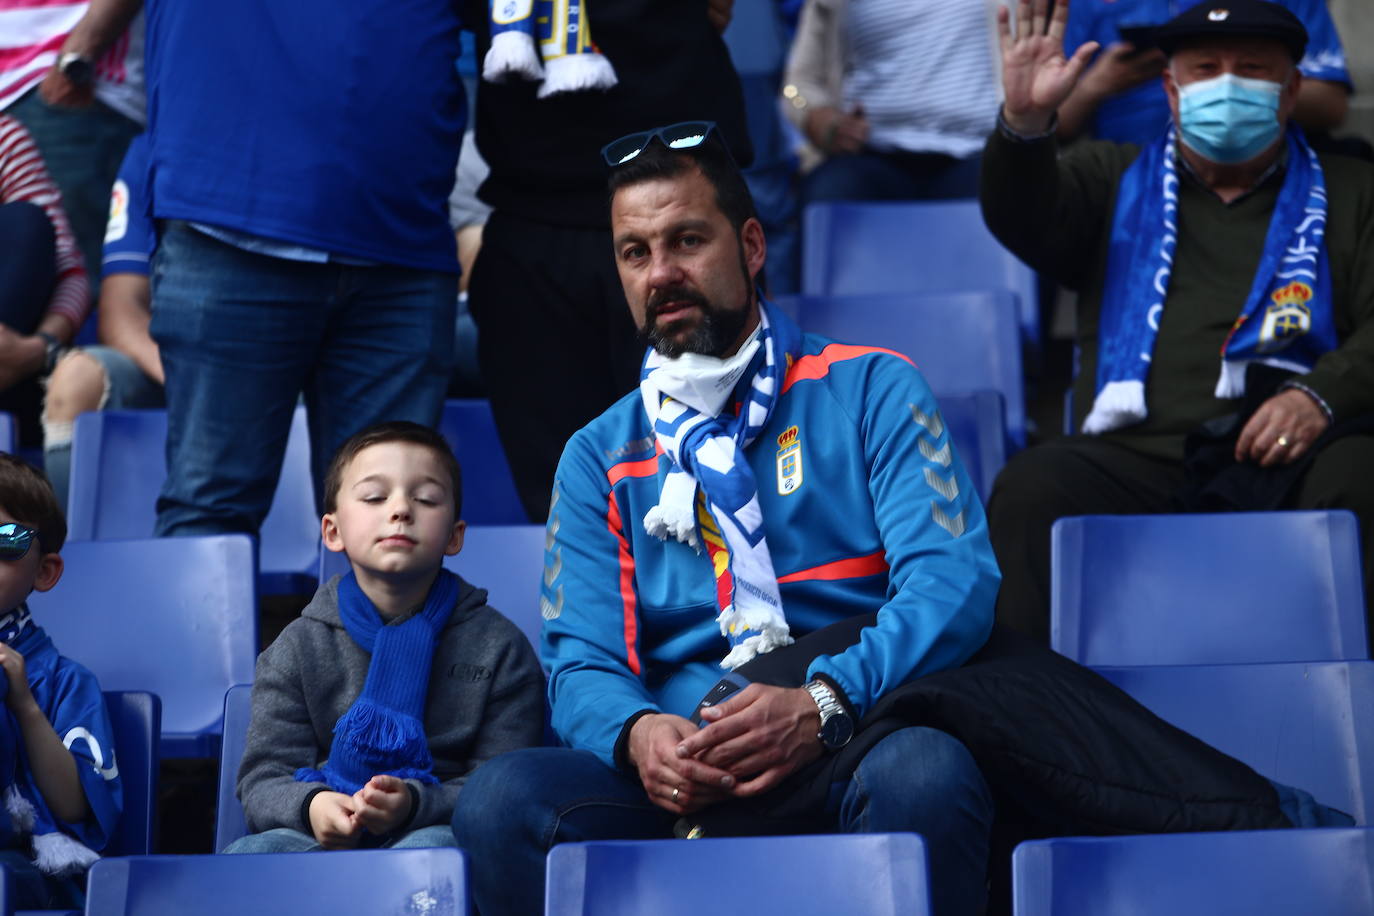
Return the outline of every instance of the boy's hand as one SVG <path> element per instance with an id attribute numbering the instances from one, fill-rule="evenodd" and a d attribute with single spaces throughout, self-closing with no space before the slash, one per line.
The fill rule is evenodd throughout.
<path id="1" fill-rule="evenodd" d="M 351 797 L 357 821 L 375 835 L 383 836 L 393 831 L 409 816 L 412 802 L 410 790 L 402 779 L 388 775 L 375 775 Z"/>
<path id="2" fill-rule="evenodd" d="M 309 819 L 314 837 L 325 850 L 354 848 L 358 843 L 362 827 L 355 814 L 354 797 L 342 793 L 326 791 L 316 794 L 310 802 Z"/>
<path id="3" fill-rule="evenodd" d="M 10 645 L 0 644 L 0 667 L 3 667 L 8 686 L 5 702 L 16 716 L 31 711 L 37 707 L 28 683 L 24 656 Z"/>

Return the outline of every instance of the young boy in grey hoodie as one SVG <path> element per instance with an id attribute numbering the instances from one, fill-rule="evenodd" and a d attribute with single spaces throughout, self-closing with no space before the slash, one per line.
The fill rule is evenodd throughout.
<path id="1" fill-rule="evenodd" d="M 322 535 L 326 548 L 347 554 L 352 571 L 322 585 L 307 608 L 258 659 L 252 697 L 252 716 L 237 786 L 251 834 L 230 845 L 225 852 L 273 852 L 384 846 L 408 847 L 456 845 L 448 822 L 465 778 L 482 762 L 508 750 L 540 745 L 543 732 L 543 675 L 531 646 L 516 626 L 486 604 L 486 593 L 443 569 L 442 560 L 461 551 L 466 525 L 460 518 L 461 471 L 443 437 L 412 422 L 378 424 L 357 434 L 340 447 L 326 474 Z"/>

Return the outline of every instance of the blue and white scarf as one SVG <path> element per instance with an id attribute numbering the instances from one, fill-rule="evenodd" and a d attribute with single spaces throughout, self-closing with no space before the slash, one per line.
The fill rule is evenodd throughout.
<path id="1" fill-rule="evenodd" d="M 352 795 L 374 775 L 385 774 L 429 784 L 437 784 L 423 719 L 436 640 L 454 609 L 459 589 L 458 577 L 441 568 L 420 611 L 399 624 L 388 624 L 359 586 L 352 570 L 340 578 L 337 587 L 339 614 L 347 632 L 360 647 L 372 654 L 362 692 L 336 723 L 330 753 L 323 769 L 301 768 L 294 775 L 298 782 L 324 782 L 336 791 Z"/>
<path id="2" fill-rule="evenodd" d="M 592 43 L 586 0 L 490 0 L 491 44 L 483 64 L 483 78 L 493 83 L 518 78 L 540 83 L 538 98 L 544 98 L 557 93 L 590 89 L 608 89 L 616 85 L 617 77 L 611 64 Z"/>
<path id="3" fill-rule="evenodd" d="M 1168 288 L 1177 236 L 1178 190 L 1175 131 L 1172 127 L 1166 136 L 1144 148 L 1121 178 L 1110 242 L 1106 282 L 1100 319 L 1096 398 L 1082 429 L 1087 434 L 1103 433 L 1141 420 L 1146 417 L 1145 383 Z M 1243 396 L 1245 365 L 1255 361 L 1306 373 L 1319 357 L 1337 345 L 1332 313 L 1330 272 L 1323 238 L 1326 220 L 1327 197 L 1320 163 L 1298 129 L 1290 128 L 1287 135 L 1288 165 L 1250 293 L 1222 349 L 1221 372 L 1214 392 L 1217 399 Z"/>
<path id="4" fill-rule="evenodd" d="M 794 325 L 760 297 L 760 325 L 734 356 L 724 359 L 689 353 L 671 360 L 651 348 L 643 365 L 640 388 L 644 406 L 658 442 L 671 462 L 657 505 L 643 517 L 646 532 L 663 540 L 670 536 L 700 551 L 702 539 L 697 527 L 696 494 L 699 485 L 709 517 L 723 537 L 727 567 L 716 574 L 728 586 L 718 589 L 718 625 L 732 648 L 720 664 L 733 669 L 758 655 L 792 642 L 767 544 L 756 479 L 744 453 L 767 423 L 781 391 L 787 370 L 800 349 L 800 333 Z M 735 417 L 726 412 L 727 403 L 749 371 L 753 372 L 746 399 Z"/>

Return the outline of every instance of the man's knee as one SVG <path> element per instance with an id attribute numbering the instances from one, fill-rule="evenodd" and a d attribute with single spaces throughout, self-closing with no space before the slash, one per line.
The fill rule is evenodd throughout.
<path id="1" fill-rule="evenodd" d="M 945 803 L 970 794 L 990 806 L 991 802 L 985 782 L 971 754 L 962 742 L 945 732 L 928 727 L 908 727 L 895 732 L 878 742 L 863 759 L 857 774 L 872 804 L 887 804 L 889 796 L 892 803 L 920 807 L 928 803 Z"/>
<path id="2" fill-rule="evenodd" d="M 462 846 L 491 842 L 496 832 L 509 836 L 532 830 L 535 823 L 542 820 L 540 813 L 552 807 L 557 802 L 546 797 L 551 766 L 556 768 L 561 757 L 571 752 L 560 748 L 531 748 L 509 752 L 484 763 L 474 771 L 465 784 L 455 807 L 452 823 L 453 832 Z"/>
<path id="3" fill-rule="evenodd" d="M 991 517 L 1004 517 L 1015 523 L 1023 523 L 1029 517 L 1035 517 L 1053 509 L 1072 488 L 1078 464 L 1075 453 L 1071 448 L 1052 442 L 1026 449 L 1013 456 L 998 474 L 989 501 L 988 511 Z"/>
<path id="4" fill-rule="evenodd" d="M 45 405 L 44 423 L 71 423 L 80 413 L 99 409 L 104 398 L 107 384 L 106 373 L 99 361 L 79 349 L 69 354 L 59 362 L 50 377 Z"/>

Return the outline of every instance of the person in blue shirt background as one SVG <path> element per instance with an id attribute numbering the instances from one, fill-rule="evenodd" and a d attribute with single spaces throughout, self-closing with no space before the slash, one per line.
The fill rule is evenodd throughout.
<path id="1" fill-rule="evenodd" d="M 1081 0 L 1071 5 L 1063 42 L 1066 57 L 1088 41 L 1097 41 L 1101 46 L 1073 93 L 1059 110 L 1058 136 L 1063 141 L 1085 134 L 1098 139 L 1141 144 L 1152 141 L 1169 125 L 1170 113 L 1161 78 L 1165 63 L 1165 55 L 1156 48 L 1138 47 L 1123 38 L 1121 30 L 1139 26 L 1158 26 L 1203 0 Z M 1310 37 L 1307 51 L 1299 66 L 1304 78 L 1292 119 L 1309 131 L 1329 131 L 1342 125 L 1353 86 L 1345 63 L 1345 53 L 1324 0 L 1275 0 L 1300 18 Z"/>
<path id="2" fill-rule="evenodd" d="M 76 416 L 82 412 L 110 409 L 156 408 L 164 406 L 164 376 L 158 349 L 148 330 L 151 316 L 150 260 L 157 247 L 156 230 L 148 215 L 147 178 L 148 136 L 142 133 L 131 142 L 111 193 L 103 256 L 98 311 L 100 345 L 74 348 L 62 356 L 49 380 L 44 411 L 44 467 L 63 510 L 67 508 L 73 427 Z"/>

